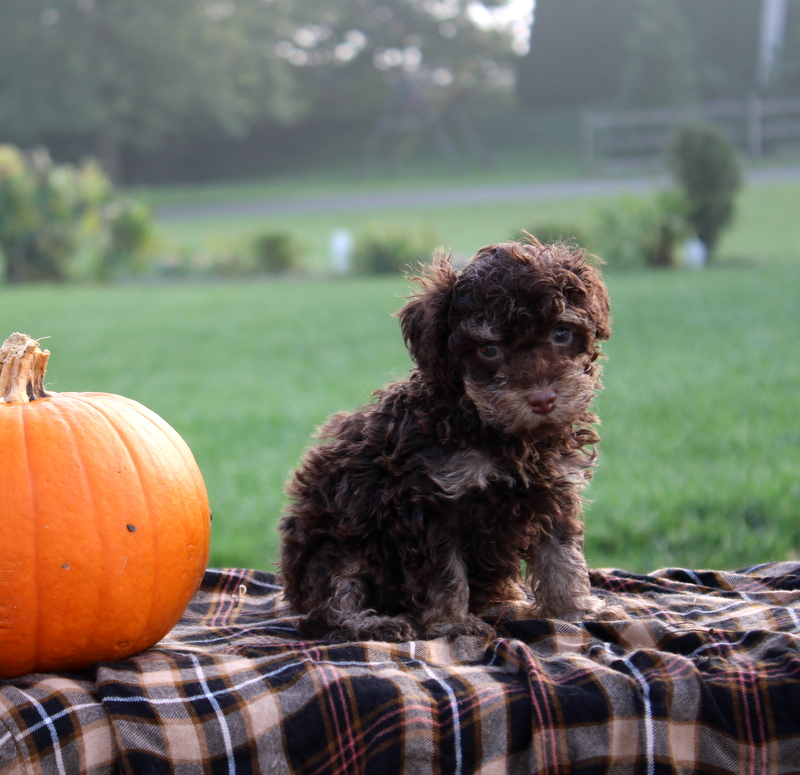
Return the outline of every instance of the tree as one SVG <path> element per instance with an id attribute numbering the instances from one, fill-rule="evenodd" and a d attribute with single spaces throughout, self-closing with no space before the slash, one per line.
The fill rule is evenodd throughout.
<path id="1" fill-rule="evenodd" d="M 762 0 L 678 0 L 678 4 L 687 20 L 694 42 L 700 98 L 707 100 L 713 100 L 745 97 L 754 90 Z"/>
<path id="2" fill-rule="evenodd" d="M 321 9 L 310 9 L 301 23 L 276 44 L 275 50 L 283 59 L 296 67 L 303 92 L 313 103 L 313 112 L 331 117 L 374 116 L 386 98 L 387 91 L 403 81 L 431 87 L 442 98 L 451 99 L 456 92 L 460 95 L 512 90 L 513 82 L 513 45 L 515 29 L 498 21 L 509 0 L 486 0 L 482 3 L 465 0 L 351 0 L 340 4 L 324 3 Z"/>
<path id="3" fill-rule="evenodd" d="M 678 132 L 670 149 L 669 160 L 672 171 L 684 192 L 687 202 L 687 220 L 705 246 L 708 259 L 713 256 L 720 234 L 729 223 L 733 215 L 735 198 L 741 186 L 741 168 L 734 148 L 722 130 L 711 124 L 695 124 L 682 127 Z"/>
<path id="4" fill-rule="evenodd" d="M 242 137 L 256 125 L 296 122 L 314 114 L 330 118 L 375 115 L 391 84 L 402 78 L 422 79 L 443 94 L 510 86 L 510 36 L 493 23 L 493 12 L 509 0 L 504 0 L 401 0 L 345 0 L 335 4 L 325 0 L 215 0 L 1 0 L 0 5 L 0 137 L 26 147 L 68 137 L 92 138 L 94 151 L 113 180 L 119 177 L 121 150 L 157 148 L 167 139 L 219 133 Z"/>
<path id="5" fill-rule="evenodd" d="M 635 0 L 633 11 L 633 26 L 625 36 L 625 63 L 618 87 L 618 102 L 625 107 L 657 107 L 688 104 L 698 101 L 699 95 L 697 57 L 688 20 L 674 0 Z"/>
<path id="6" fill-rule="evenodd" d="M 744 97 L 753 91 L 759 31 L 761 1 L 747 0 L 564 0 L 537 0 L 530 41 L 530 53 L 518 63 L 518 93 L 524 105 L 541 108 L 593 106 L 597 107 L 666 105 L 698 99 Z M 793 18 L 800 16 L 800 0 L 789 0 L 789 36 Z"/>
<path id="7" fill-rule="evenodd" d="M 521 102 L 529 107 L 552 108 L 587 106 L 607 106 L 617 92 L 625 62 L 625 38 L 634 25 L 634 0 L 537 0 L 528 53 L 518 64 L 518 92 Z"/>
<path id="8" fill-rule="evenodd" d="M 773 91 L 782 96 L 800 96 L 800 0 L 788 0 L 784 46 L 776 68 Z"/>
<path id="9" fill-rule="evenodd" d="M 229 133 L 243 132 L 259 111 L 285 117 L 294 113 L 291 73 L 275 56 L 267 56 L 255 43 L 269 17 L 253 11 L 254 3 L 241 6 L 227 0 L 204 3 L 188 0 L 3 0 L 0 12 L 0 132 L 4 137 L 28 146 L 54 135 L 91 135 L 104 168 L 113 179 L 118 177 L 121 147 L 152 147 L 190 121 L 214 123 Z"/>

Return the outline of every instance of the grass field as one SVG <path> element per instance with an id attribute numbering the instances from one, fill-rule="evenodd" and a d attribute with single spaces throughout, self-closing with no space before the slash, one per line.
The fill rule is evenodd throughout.
<path id="1" fill-rule="evenodd" d="M 800 427 L 798 420 L 800 378 L 800 248 L 767 266 L 723 266 L 700 272 L 683 271 L 612 274 L 609 278 L 615 321 L 599 409 L 603 422 L 600 468 L 588 494 L 587 553 L 590 564 L 644 571 L 667 565 L 726 568 L 800 555 Z M 407 370 L 409 363 L 392 313 L 399 307 L 408 284 L 400 278 L 335 280 L 294 280 L 154 285 L 0 287 L 0 332 L 23 331 L 35 337 L 50 336 L 45 344 L 52 350 L 48 384 L 54 390 L 105 390 L 135 398 L 165 417 L 191 444 L 206 479 L 214 513 L 211 564 L 270 568 L 276 552 L 275 524 L 280 512 L 283 483 L 316 426 L 330 413 L 366 402 L 372 390 Z M 751 229 L 740 238 L 741 256 L 758 259 L 758 219 L 768 222 L 778 204 L 764 204 L 761 214 L 742 213 Z M 797 240 L 796 215 L 781 239 Z"/>

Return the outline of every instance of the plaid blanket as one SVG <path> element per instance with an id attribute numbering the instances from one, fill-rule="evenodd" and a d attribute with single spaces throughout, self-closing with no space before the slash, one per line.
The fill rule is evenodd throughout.
<path id="1" fill-rule="evenodd" d="M 735 573 L 668 569 L 645 576 L 616 571 L 593 571 L 595 593 L 624 608 L 629 616 L 619 621 L 575 624 L 546 620 L 520 620 L 511 606 L 489 612 L 499 636 L 494 640 L 472 637 L 403 644 L 302 642 L 272 574 L 251 570 L 210 570 L 180 624 L 155 647 L 127 661 L 97 665 L 88 674 L 36 674 L 0 683 L 0 773 L 199 773 L 414 773 L 650 773 L 797 773 L 800 766 L 800 563 L 762 565 Z"/>

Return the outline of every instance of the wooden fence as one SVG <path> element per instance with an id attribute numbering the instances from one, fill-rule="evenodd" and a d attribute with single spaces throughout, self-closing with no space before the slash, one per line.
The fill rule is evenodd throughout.
<path id="1" fill-rule="evenodd" d="M 797 150 L 800 146 L 800 97 L 777 99 L 763 99 L 752 97 L 745 100 L 729 100 L 684 107 L 602 112 L 586 110 L 581 115 L 581 151 L 584 168 L 590 172 L 635 166 L 659 166 L 663 160 L 663 154 L 676 127 L 682 124 L 703 121 L 711 122 L 724 127 L 732 141 L 752 159 L 779 152 L 789 147 Z"/>

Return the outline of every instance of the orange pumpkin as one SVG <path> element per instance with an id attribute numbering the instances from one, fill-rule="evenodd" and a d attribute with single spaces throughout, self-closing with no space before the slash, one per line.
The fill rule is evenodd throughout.
<path id="1" fill-rule="evenodd" d="M 156 644 L 177 622 L 200 583 L 207 563 L 210 535 L 209 503 L 201 474 L 187 445 L 166 422 L 136 401 L 107 393 L 46 393 L 43 379 L 49 352 L 40 350 L 36 341 L 16 333 L 0 348 L 0 677 L 13 677 L 36 671 L 79 671 L 98 661 L 120 660 Z"/>

